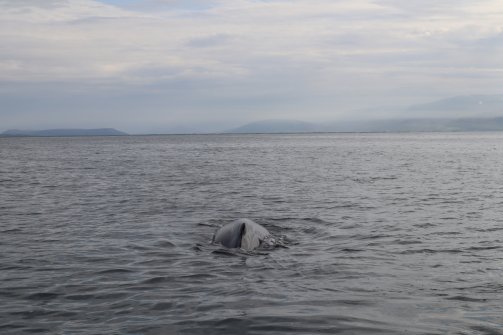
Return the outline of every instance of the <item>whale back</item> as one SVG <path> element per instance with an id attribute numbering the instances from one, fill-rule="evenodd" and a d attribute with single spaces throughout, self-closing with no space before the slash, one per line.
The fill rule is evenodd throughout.
<path id="1" fill-rule="evenodd" d="M 234 221 L 222 227 L 217 231 L 213 237 L 213 243 L 220 243 L 224 246 L 230 248 L 241 248 L 241 241 L 242 237 L 245 227 L 245 222 L 238 222 L 239 220 Z"/>
<path id="2" fill-rule="evenodd" d="M 258 224 L 250 220 L 242 219 L 247 221 L 245 221 L 245 228 L 242 235 L 241 242 L 241 248 L 247 250 L 252 250 L 259 247 L 263 240 L 267 238 L 270 234 L 265 228 Z"/>
<path id="3" fill-rule="evenodd" d="M 262 226 L 248 219 L 238 219 L 220 228 L 215 234 L 213 238 L 213 243 L 220 243 L 224 246 L 230 248 L 241 248 L 245 250 L 252 250 L 260 246 L 263 241 L 270 236 L 270 233 Z"/>

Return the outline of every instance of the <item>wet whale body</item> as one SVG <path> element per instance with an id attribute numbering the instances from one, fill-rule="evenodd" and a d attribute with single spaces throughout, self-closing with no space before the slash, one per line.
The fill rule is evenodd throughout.
<path id="1" fill-rule="evenodd" d="M 247 219 L 238 219 L 220 228 L 213 236 L 213 243 L 219 243 L 228 248 L 240 248 L 244 250 L 250 251 L 264 246 L 265 248 L 274 246 L 274 239 L 267 229 L 251 220 Z"/>

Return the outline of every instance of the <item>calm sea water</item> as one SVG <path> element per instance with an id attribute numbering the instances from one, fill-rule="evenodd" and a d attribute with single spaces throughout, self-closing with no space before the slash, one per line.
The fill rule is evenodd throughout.
<path id="1" fill-rule="evenodd" d="M 468 134 L 364 134 L 244 135 L 0 139 L 0 333 L 118 334 L 503 334 L 503 133 L 472 133 Z M 237 218 L 251 218 L 282 238 L 288 247 L 252 253 L 228 251 L 209 243 L 216 228 Z"/>

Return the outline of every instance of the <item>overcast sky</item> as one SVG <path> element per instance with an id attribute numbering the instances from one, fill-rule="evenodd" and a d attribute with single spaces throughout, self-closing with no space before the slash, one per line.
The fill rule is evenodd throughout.
<path id="1" fill-rule="evenodd" d="M 501 94 L 503 86 L 503 0 L 207 0 L 0 0 L 0 131 L 10 128 L 33 129 L 64 127 L 113 127 L 133 133 L 197 127 L 206 130 L 219 130 L 262 119 L 291 119 L 317 121 L 387 117 L 358 110 L 374 106 L 409 105 L 462 94 Z"/>

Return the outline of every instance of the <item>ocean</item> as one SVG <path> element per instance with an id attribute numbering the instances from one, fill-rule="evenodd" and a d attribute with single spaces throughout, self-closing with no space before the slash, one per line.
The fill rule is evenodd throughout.
<path id="1" fill-rule="evenodd" d="M 184 135 L 52 138 L 0 138 L 0 334 L 46 333 L 55 334 L 471 334 L 503 334 L 503 133 L 399 133 L 383 134 Z M 285 247 L 249 252 L 227 249 L 211 243 L 213 233 L 222 225 L 239 218 L 251 218 L 284 242 Z"/>

